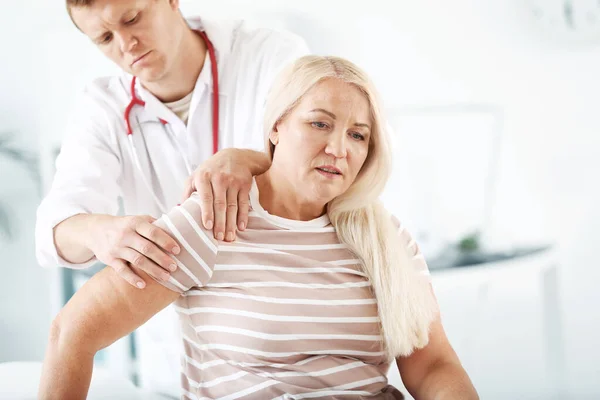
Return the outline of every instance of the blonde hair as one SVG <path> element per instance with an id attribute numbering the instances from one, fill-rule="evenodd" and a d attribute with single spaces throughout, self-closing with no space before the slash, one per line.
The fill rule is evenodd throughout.
<path id="1" fill-rule="evenodd" d="M 386 131 L 379 98 L 372 82 L 364 72 L 351 62 L 337 57 L 305 56 L 296 61 L 278 75 L 267 99 L 264 123 L 267 150 L 272 159 L 275 146 L 268 139 L 276 124 L 286 117 L 313 86 L 326 79 L 339 79 L 358 88 L 370 102 L 372 123 L 368 155 L 357 177 L 347 191 L 330 202 L 327 209 L 328 215 L 342 243 L 346 244 L 362 262 L 364 270 L 372 286 L 376 297 L 386 353 L 390 359 L 408 355 L 416 348 L 423 348 L 428 342 L 429 327 L 437 312 L 437 306 L 426 279 L 416 272 L 407 245 L 399 242 L 398 228 L 379 200 L 391 171 L 391 144 Z"/>

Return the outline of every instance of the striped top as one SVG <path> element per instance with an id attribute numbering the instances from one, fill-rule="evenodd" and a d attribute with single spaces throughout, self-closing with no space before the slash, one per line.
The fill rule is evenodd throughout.
<path id="1" fill-rule="evenodd" d="M 322 398 L 333 399 L 356 398 L 398 399 L 402 395 L 387 383 L 389 364 L 382 350 L 382 339 L 376 303 L 369 281 L 361 271 L 361 262 L 340 240 L 326 215 L 311 221 L 294 221 L 270 215 L 258 202 L 258 190 L 254 182 L 250 196 L 251 209 L 247 229 L 239 233 L 234 243 L 217 242 L 211 232 L 202 228 L 199 196 L 195 194 L 180 206 L 160 218 L 156 224 L 172 235 L 180 244 L 181 252 L 177 257 L 179 267 L 168 282 L 159 282 L 172 290 L 183 294 L 174 304 L 181 321 L 185 354 L 182 360 L 182 399 L 297 399 Z M 406 231 L 399 226 L 399 240 L 407 243 L 414 256 L 414 266 L 429 278 L 428 268 L 417 246 Z"/>

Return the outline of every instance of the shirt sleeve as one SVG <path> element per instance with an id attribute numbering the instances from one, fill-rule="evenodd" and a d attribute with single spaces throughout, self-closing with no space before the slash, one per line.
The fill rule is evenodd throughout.
<path id="1" fill-rule="evenodd" d="M 176 271 L 171 273 L 171 279 L 167 282 L 156 279 L 156 281 L 173 291 L 183 293 L 195 287 L 202 287 L 208 283 L 212 276 L 218 251 L 218 242 L 214 237 L 211 231 L 204 228 L 201 222 L 201 203 L 199 194 L 195 193 L 182 204 L 172 209 L 169 213 L 165 214 L 154 223 L 175 239 L 181 251 L 175 258 L 178 267 Z"/>
<path id="2" fill-rule="evenodd" d="M 86 91 L 76 102 L 67 125 L 65 137 L 62 143 L 61 150 L 56 160 L 56 170 L 51 188 L 37 209 L 35 236 L 36 244 L 36 255 L 39 265 L 46 267 L 62 266 L 78 269 L 87 267 L 96 262 L 95 257 L 84 264 L 72 264 L 60 257 L 55 246 L 53 230 L 56 225 L 74 215 L 92 213 L 115 215 L 119 211 L 118 198 L 121 194 L 119 183 L 121 172 L 120 152 L 115 140 L 111 136 L 111 127 L 106 109 Z"/>
<path id="3" fill-rule="evenodd" d="M 417 243 L 409 232 L 404 226 L 396 217 L 392 217 L 394 225 L 397 230 L 398 240 L 404 245 L 405 245 L 413 262 L 413 266 L 417 272 L 426 278 L 431 283 L 431 277 L 429 269 L 423 254 L 421 252 Z"/>

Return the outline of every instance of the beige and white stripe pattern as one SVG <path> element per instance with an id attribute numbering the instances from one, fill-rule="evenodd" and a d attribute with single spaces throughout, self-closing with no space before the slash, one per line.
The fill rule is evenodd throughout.
<path id="1" fill-rule="evenodd" d="M 389 366 L 382 349 L 377 305 L 369 283 L 361 271 L 360 261 L 340 241 L 326 216 L 308 222 L 292 221 L 269 215 L 259 204 L 255 183 L 251 193 L 251 211 L 247 228 L 234 243 L 217 242 L 210 231 L 205 231 L 197 221 L 201 221 L 200 205 L 196 194 L 156 222 L 180 243 L 182 251 L 177 258 L 179 267 L 165 286 L 182 294 L 175 304 L 181 320 L 185 352 L 182 375 L 183 399 L 292 399 L 399 398 L 400 394 L 387 384 L 386 374 Z M 409 244 L 414 256 L 414 266 L 428 277 L 429 272 L 417 246 L 406 231 L 399 227 L 399 239 Z"/>

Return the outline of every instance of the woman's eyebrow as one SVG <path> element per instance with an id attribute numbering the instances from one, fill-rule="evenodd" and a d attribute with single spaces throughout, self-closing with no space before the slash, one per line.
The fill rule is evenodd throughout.
<path id="1" fill-rule="evenodd" d="M 335 114 L 334 114 L 331 112 L 321 108 L 317 108 L 319 109 L 314 109 L 309 112 L 321 112 L 326 114 L 331 117 L 331 118 L 335 120 L 336 118 Z"/>

